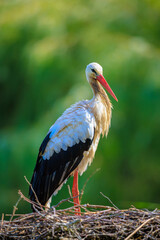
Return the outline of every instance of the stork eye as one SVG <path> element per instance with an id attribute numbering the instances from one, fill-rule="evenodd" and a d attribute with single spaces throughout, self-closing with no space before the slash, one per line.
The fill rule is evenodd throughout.
<path id="1" fill-rule="evenodd" d="M 91 71 L 95 73 L 97 76 L 97 71 L 96 73 L 95 69 L 91 69 Z"/>

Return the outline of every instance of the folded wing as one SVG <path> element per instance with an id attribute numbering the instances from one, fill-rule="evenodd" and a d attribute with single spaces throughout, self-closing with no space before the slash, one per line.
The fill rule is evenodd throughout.
<path id="1" fill-rule="evenodd" d="M 82 159 L 85 151 L 88 151 L 92 143 L 94 136 L 95 121 L 93 116 L 90 112 L 83 108 L 77 108 L 72 111 L 68 111 L 63 114 L 55 123 L 50 129 L 47 135 L 43 141 L 40 147 L 36 165 L 34 171 L 31 182 L 32 187 L 37 195 L 39 202 L 44 206 L 53 194 L 56 194 L 63 184 L 78 166 Z M 32 201 L 35 201 L 35 196 L 31 188 L 30 189 L 29 194 Z"/>

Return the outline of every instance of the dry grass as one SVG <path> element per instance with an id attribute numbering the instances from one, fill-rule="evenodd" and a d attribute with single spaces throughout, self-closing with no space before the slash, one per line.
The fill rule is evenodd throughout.
<path id="1" fill-rule="evenodd" d="M 71 202 L 71 199 L 67 199 L 60 202 L 57 206 L 53 207 L 47 211 L 37 211 L 34 213 L 15 215 L 18 203 L 14 206 L 13 213 L 11 216 L 9 221 L 4 220 L 4 214 L 0 222 L 0 239 L 65 239 L 127 239 L 160 239 L 160 210 L 156 209 L 154 211 L 140 210 L 133 207 L 125 210 L 120 210 L 115 207 L 117 206 L 112 207 L 86 204 L 80 206 L 82 211 L 81 216 L 74 215 L 75 207 L 70 207 L 66 209 L 56 210 L 56 207 L 65 201 Z M 19 190 L 20 198 L 26 200 L 24 201 L 31 202 Z"/>

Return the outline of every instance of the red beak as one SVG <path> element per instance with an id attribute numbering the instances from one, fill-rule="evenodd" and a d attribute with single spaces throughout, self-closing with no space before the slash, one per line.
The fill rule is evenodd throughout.
<path id="1" fill-rule="evenodd" d="M 101 84 L 110 94 L 118 103 L 118 100 L 114 93 L 107 82 L 103 76 L 103 74 L 102 76 L 101 74 L 97 76 L 97 79 Z"/>

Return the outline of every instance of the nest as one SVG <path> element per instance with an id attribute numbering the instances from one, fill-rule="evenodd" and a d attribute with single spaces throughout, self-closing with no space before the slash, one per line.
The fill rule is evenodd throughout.
<path id="1" fill-rule="evenodd" d="M 53 207 L 47 211 L 43 210 L 38 212 L 38 209 L 35 213 L 23 214 L 19 215 L 15 214 L 19 200 L 14 207 L 12 214 L 9 221 L 4 220 L 4 214 L 0 222 L 0 239 L 71 239 L 126 239 L 124 240 L 133 239 L 160 239 L 160 210 L 156 209 L 154 211 L 144 210 L 140 210 L 133 207 L 129 209 L 123 210 L 118 209 L 116 206 L 112 207 L 108 206 L 84 204 L 80 205 L 81 211 L 81 215 L 75 215 L 76 207 L 72 206 L 68 208 L 58 210 L 55 208 L 65 201 L 72 201 L 68 199 L 61 201 L 58 205 Z M 19 201 L 22 197 L 26 201 L 32 203 L 19 191 L 20 197 Z"/>

